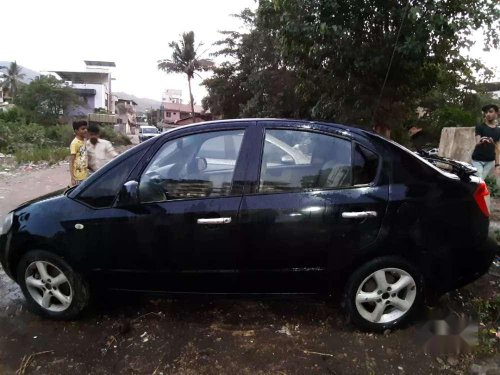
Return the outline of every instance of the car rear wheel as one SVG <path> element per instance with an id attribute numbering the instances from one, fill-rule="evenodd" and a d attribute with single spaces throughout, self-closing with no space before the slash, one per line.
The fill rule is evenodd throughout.
<path id="1" fill-rule="evenodd" d="M 382 332 L 387 329 L 394 329 L 410 319 L 422 304 L 423 286 L 423 279 L 418 270 L 405 260 L 394 257 L 385 257 L 372 260 L 359 268 L 352 274 L 347 283 L 344 295 L 343 303 L 348 319 L 360 328 L 368 330 Z"/>
<path id="2" fill-rule="evenodd" d="M 88 304 L 89 298 L 89 289 L 87 284 L 80 275 L 73 270 L 63 259 L 49 252 L 43 251 L 31 251 L 24 256 L 18 264 L 17 273 L 17 279 L 25 297 L 29 309 L 35 313 L 44 317 L 55 319 L 66 320 L 75 318 L 81 313 Z"/>

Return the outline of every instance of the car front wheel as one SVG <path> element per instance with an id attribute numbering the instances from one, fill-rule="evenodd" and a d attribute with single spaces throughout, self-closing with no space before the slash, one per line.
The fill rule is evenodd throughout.
<path id="1" fill-rule="evenodd" d="M 25 297 L 29 309 L 35 313 L 44 317 L 53 319 L 66 320 L 75 318 L 83 311 L 88 304 L 89 298 L 89 289 L 87 284 L 80 275 L 73 270 L 63 259 L 49 252 L 43 251 L 31 251 L 24 256 L 18 264 L 17 273 L 17 279 Z"/>
<path id="2" fill-rule="evenodd" d="M 408 262 L 402 259 L 394 257 L 383 257 L 371 261 L 358 268 L 351 276 L 346 285 L 343 302 L 348 319 L 360 328 L 372 331 L 382 332 L 387 329 L 397 328 L 410 319 L 422 304 L 423 287 L 424 283 L 420 272 Z"/>

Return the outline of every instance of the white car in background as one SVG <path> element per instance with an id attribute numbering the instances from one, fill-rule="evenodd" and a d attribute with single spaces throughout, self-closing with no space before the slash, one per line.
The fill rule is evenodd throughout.
<path id="1" fill-rule="evenodd" d="M 160 134 L 159 130 L 154 126 L 140 126 L 139 131 L 139 142 L 141 143 L 150 139 Z"/>

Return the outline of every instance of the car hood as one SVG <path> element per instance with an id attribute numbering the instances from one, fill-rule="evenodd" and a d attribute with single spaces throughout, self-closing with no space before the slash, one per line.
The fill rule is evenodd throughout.
<path id="1" fill-rule="evenodd" d="M 31 200 L 25 202 L 18 206 L 15 210 L 18 210 L 26 207 L 32 204 L 40 202 L 48 199 L 53 197 L 62 196 L 68 188 L 63 188 L 44 195 Z"/>

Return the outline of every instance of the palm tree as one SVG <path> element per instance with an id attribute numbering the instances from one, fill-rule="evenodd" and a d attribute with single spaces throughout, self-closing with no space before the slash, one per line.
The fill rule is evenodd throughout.
<path id="1" fill-rule="evenodd" d="M 211 69 L 214 65 L 212 61 L 207 59 L 200 59 L 194 46 L 194 32 L 190 31 L 182 34 L 182 38 L 179 42 L 173 41 L 169 43 L 169 47 L 174 49 L 173 51 L 171 59 L 158 60 L 158 69 L 165 71 L 167 73 L 183 73 L 187 75 L 189 90 L 191 109 L 191 114 L 194 118 L 194 109 L 193 96 L 191 90 L 191 81 L 197 71 L 206 71 Z"/>
<path id="2" fill-rule="evenodd" d="M 16 61 L 12 62 L 8 68 L 4 67 L 0 67 L 0 69 L 6 69 L 7 73 L 4 73 L 3 76 L 4 80 L 1 84 L 2 88 L 7 88 L 9 91 L 12 98 L 15 98 L 19 82 L 25 77 L 25 73 L 21 73 L 22 68 L 18 65 Z"/>

